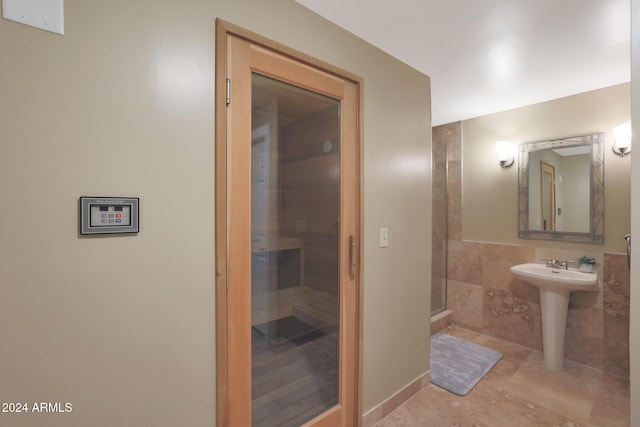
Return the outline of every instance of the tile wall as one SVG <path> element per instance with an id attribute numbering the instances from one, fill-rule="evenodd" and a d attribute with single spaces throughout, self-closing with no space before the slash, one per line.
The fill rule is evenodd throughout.
<path id="1" fill-rule="evenodd" d="M 447 158 L 453 154 L 447 152 L 449 148 L 446 144 L 433 144 L 432 149 L 432 234 L 432 257 L 431 280 L 431 313 L 438 313 L 446 309 L 446 283 L 447 253 L 447 168 Z M 460 126 L 441 126 L 433 128 L 433 137 L 442 140 L 446 139 L 459 140 Z M 461 156 L 458 149 L 457 158 Z"/>
<path id="2" fill-rule="evenodd" d="M 575 259 L 584 254 L 579 251 L 520 245 L 511 245 L 496 243 L 462 241 L 461 197 L 462 193 L 461 142 L 460 122 L 434 128 L 433 145 L 446 144 L 449 152 L 448 167 L 448 251 L 447 308 L 453 311 L 453 323 L 538 350 L 542 350 L 541 321 L 539 299 L 536 288 L 514 277 L 508 269 L 512 265 L 528 262 L 538 262 L 542 256 L 553 256 L 569 259 Z M 604 253 L 596 257 L 596 269 L 602 280 L 602 290 L 598 292 L 581 292 L 572 294 L 568 316 L 565 349 L 565 358 L 621 376 L 629 378 L 629 296 L 630 278 L 625 255 Z"/>

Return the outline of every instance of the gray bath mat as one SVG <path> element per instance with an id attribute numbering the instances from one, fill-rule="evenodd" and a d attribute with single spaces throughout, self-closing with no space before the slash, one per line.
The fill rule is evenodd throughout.
<path id="1" fill-rule="evenodd" d="M 431 382 L 458 395 L 466 395 L 491 369 L 502 357 L 502 353 L 486 347 L 442 333 L 437 333 L 431 337 L 430 360 Z"/>

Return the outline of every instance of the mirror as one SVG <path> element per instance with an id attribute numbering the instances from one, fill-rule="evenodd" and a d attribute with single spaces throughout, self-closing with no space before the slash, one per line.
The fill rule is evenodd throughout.
<path id="1" fill-rule="evenodd" d="M 519 160 L 518 237 L 526 239 L 537 239 L 604 244 L 604 159 L 603 154 L 604 132 L 582 136 L 521 144 Z"/>
<path id="2" fill-rule="evenodd" d="M 542 221 L 538 227 L 542 226 L 542 230 L 556 231 L 557 229 L 555 212 L 556 212 L 555 178 L 555 166 L 545 162 L 543 160 L 540 162 L 541 168 L 541 188 L 540 197 L 539 197 L 531 191 L 529 198 L 531 207 L 532 201 L 540 200 Z M 530 221 L 537 216 L 530 214 Z M 558 216 L 561 216 L 561 211 L 558 211 Z"/>

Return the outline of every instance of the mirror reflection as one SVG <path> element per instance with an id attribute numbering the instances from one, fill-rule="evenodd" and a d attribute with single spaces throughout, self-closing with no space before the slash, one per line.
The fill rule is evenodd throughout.
<path id="1" fill-rule="evenodd" d="M 589 216 L 591 155 L 591 145 L 584 145 L 568 148 L 562 148 L 545 150 L 529 153 L 529 230 L 553 231 L 589 232 Z"/>
<path id="2" fill-rule="evenodd" d="M 603 225 L 604 209 L 603 162 L 602 147 L 604 140 L 604 133 L 522 144 L 520 150 L 519 184 L 520 188 L 519 207 L 519 238 L 562 240 L 593 243 L 603 243 Z"/>

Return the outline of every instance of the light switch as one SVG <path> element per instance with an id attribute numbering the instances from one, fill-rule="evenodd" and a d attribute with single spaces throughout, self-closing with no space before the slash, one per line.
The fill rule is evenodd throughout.
<path id="1" fill-rule="evenodd" d="M 64 4 L 63 0 L 2 0 L 2 8 L 3 18 L 47 31 L 63 35 L 64 33 Z"/>
<path id="2" fill-rule="evenodd" d="M 380 246 L 381 248 L 390 246 L 389 245 L 388 234 L 388 228 L 380 228 Z"/>

